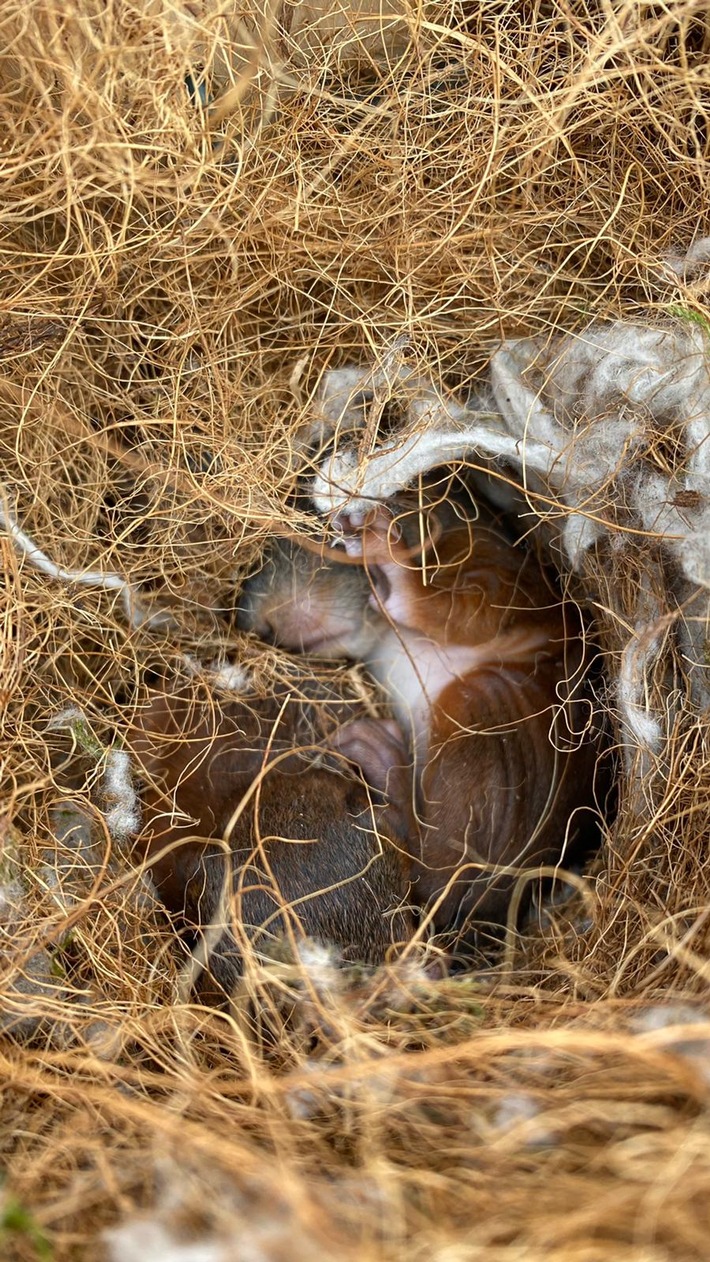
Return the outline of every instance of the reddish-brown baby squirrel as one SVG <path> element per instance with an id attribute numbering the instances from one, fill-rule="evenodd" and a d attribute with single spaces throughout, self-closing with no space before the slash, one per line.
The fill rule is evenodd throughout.
<path id="1" fill-rule="evenodd" d="M 598 744 L 589 735 L 591 708 L 586 678 L 590 653 L 578 607 L 563 597 L 530 548 L 516 544 L 499 518 L 482 506 L 457 499 L 430 503 L 425 515 L 428 546 L 416 548 L 421 523 L 417 513 L 394 522 L 392 511 L 377 505 L 364 521 L 341 516 L 348 552 L 362 554 L 363 566 L 341 565 L 331 556 L 324 562 L 292 541 L 277 541 L 268 552 L 262 570 L 246 583 L 239 606 L 241 626 L 287 648 L 326 657 L 347 656 L 364 662 L 385 691 L 409 744 L 418 822 L 410 839 L 414 902 L 432 911 L 434 926 L 464 958 L 474 941 L 479 942 L 484 926 L 505 922 L 512 887 L 520 871 L 559 861 L 569 840 L 591 825 Z"/>

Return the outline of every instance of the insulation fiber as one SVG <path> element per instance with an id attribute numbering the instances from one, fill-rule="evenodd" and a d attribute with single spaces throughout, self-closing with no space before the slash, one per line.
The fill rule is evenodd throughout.
<path id="1" fill-rule="evenodd" d="M 313 1258 L 469 1262 L 707 1259 L 710 1234 L 710 944 L 708 684 L 708 369 L 710 29 L 704 4 L 606 0 L 428 0 L 238 3 L 233 0 L 4 0 L 0 13 L 0 555 L 0 1087 L 0 1254 L 12 1262 L 105 1258 L 109 1262 L 293 1262 Z M 239 633 L 233 613 L 240 586 L 275 533 L 323 534 L 314 503 L 295 495 L 310 439 L 339 431 L 336 457 L 320 455 L 308 471 L 321 509 L 333 503 L 332 458 L 345 460 L 355 493 L 383 470 L 381 448 L 404 441 L 451 435 L 422 468 L 442 457 L 521 513 L 593 624 L 603 662 L 596 704 L 607 719 L 618 771 L 617 806 L 585 871 L 564 873 L 487 970 L 440 979 L 412 957 L 376 972 L 346 967 L 317 943 L 249 970 L 230 1013 L 212 1011 L 190 996 L 191 962 L 129 849 L 141 808 L 126 736 L 155 681 L 192 681 L 218 704 L 232 690 L 301 687 L 303 666 Z M 363 673 L 345 663 L 323 672 L 342 694 L 374 704 Z M 377 386 L 355 437 L 344 414 L 364 375 Z"/>

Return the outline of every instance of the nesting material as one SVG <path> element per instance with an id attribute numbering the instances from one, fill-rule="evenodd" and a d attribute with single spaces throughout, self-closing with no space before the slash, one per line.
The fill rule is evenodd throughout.
<path id="1" fill-rule="evenodd" d="M 706 1070 L 710 925 L 707 586 L 708 63 L 710 35 L 698 0 L 671 5 L 347 0 L 240 4 L 239 0 L 5 0 L 0 15 L 0 241 L 0 767 L 0 1079 L 0 1255 L 12 1262 L 150 1258 L 350 1258 L 372 1262 L 607 1262 L 703 1262 L 710 1233 L 710 1090 Z M 304 690 L 303 662 L 294 662 L 234 630 L 240 586 L 275 533 L 325 534 L 309 495 L 316 477 L 321 510 L 340 494 L 324 462 L 334 429 L 345 494 L 370 477 L 370 493 L 385 496 L 435 461 L 465 463 L 478 488 L 520 513 L 589 617 L 603 658 L 595 704 L 607 715 L 618 766 L 618 797 L 596 858 L 508 939 L 495 969 L 454 980 L 412 972 L 352 970 L 316 955 L 251 969 L 231 1012 L 210 1012 L 181 986 L 192 960 L 126 847 L 137 806 L 122 751 L 151 689 L 176 680 L 214 697 Z M 377 715 L 378 699 L 360 671 L 317 667 L 333 686 Z"/>
<path id="2" fill-rule="evenodd" d="M 616 320 L 548 341 L 532 338 L 504 342 L 492 356 L 489 378 L 482 383 L 479 397 L 465 405 L 444 396 L 431 379 L 417 374 L 394 350 L 380 370 L 347 368 L 331 371 L 321 391 L 322 439 L 329 427 L 335 432 L 367 424 L 367 412 L 382 390 L 402 401 L 402 430 L 360 459 L 355 446 L 328 457 L 313 484 L 314 503 L 322 513 L 363 513 L 375 501 L 389 499 L 435 468 L 452 463 L 469 463 L 491 476 L 493 494 L 510 508 L 547 523 L 546 539 L 568 571 L 582 572 L 590 549 L 609 558 L 622 583 L 624 565 L 639 563 L 641 576 L 632 629 L 621 655 L 615 689 L 620 719 L 634 745 L 654 755 L 662 750 L 665 717 L 651 712 L 646 678 L 662 647 L 667 630 L 677 621 L 692 700 L 707 704 L 705 628 L 709 607 L 703 591 L 710 586 L 710 358 L 706 331 L 693 324 L 648 327 Z M 692 592 L 692 623 L 677 616 Z M 648 556 L 647 541 L 653 541 L 657 557 Z M 512 476 L 518 491 L 506 492 Z"/>
<path id="3" fill-rule="evenodd" d="M 655 536 L 679 562 L 686 580 L 710 587 L 710 519 L 707 515 L 710 486 L 710 373 L 706 332 L 693 325 L 652 328 L 617 321 L 558 338 L 550 345 L 537 338 L 505 342 L 492 356 L 490 375 L 492 403 L 487 411 L 442 397 L 433 382 L 397 365 L 375 372 L 350 367 L 330 373 L 321 395 L 321 412 L 338 427 L 346 417 L 352 423 L 358 402 L 371 401 L 378 386 L 387 385 L 391 394 L 401 382 L 407 392 L 403 432 L 358 463 L 350 451 L 330 459 L 314 484 L 314 499 L 321 512 L 332 512 L 345 505 L 356 509 L 373 500 L 387 500 L 435 467 L 469 458 L 512 465 L 538 513 L 563 517 L 562 542 L 568 564 L 579 569 L 585 552 L 607 532 L 635 526 Z M 555 496 L 547 509 L 541 499 Z"/>

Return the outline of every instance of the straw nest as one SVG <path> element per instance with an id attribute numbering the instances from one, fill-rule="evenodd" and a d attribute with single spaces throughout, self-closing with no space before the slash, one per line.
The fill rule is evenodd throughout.
<path id="1" fill-rule="evenodd" d="M 593 509 L 606 528 L 562 567 L 594 618 L 606 665 L 602 695 L 619 753 L 618 810 L 589 872 L 515 937 L 491 975 L 432 981 L 413 968 L 360 977 L 315 948 L 271 975 L 249 974 L 269 1037 L 257 1038 L 239 1014 L 215 1014 L 190 1002 L 180 982 L 186 962 L 148 884 L 124 851 L 138 811 L 121 739 L 152 678 L 196 675 L 219 694 L 225 662 L 247 664 L 262 691 L 290 664 L 238 636 L 228 611 L 274 529 L 317 529 L 288 503 L 322 374 L 347 364 L 379 364 L 404 334 L 422 370 L 458 400 L 479 392 L 502 339 L 534 337 L 540 354 L 598 320 L 705 333 L 703 246 L 709 173 L 710 30 L 704 5 L 487 0 L 477 4 L 276 1 L 261 12 L 220 1 L 6 0 L 0 16 L 3 157 L 0 469 L 2 485 L 2 846 L 2 1253 L 7 1258 L 207 1259 L 568 1259 L 706 1257 L 710 1215 L 708 826 L 704 600 L 632 500 L 637 461 L 654 468 L 681 519 L 702 509 L 703 487 L 682 481 L 686 448 L 671 424 L 647 418 L 644 450 L 625 448 L 626 473 Z M 574 509 L 550 481 L 531 506 L 563 519 Z M 356 672 L 341 669 L 337 686 L 363 688 Z"/>

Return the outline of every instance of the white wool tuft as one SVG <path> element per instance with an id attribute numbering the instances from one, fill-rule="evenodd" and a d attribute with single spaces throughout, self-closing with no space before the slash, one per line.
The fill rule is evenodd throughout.
<path id="1" fill-rule="evenodd" d="M 653 621 L 649 620 L 639 625 L 636 636 L 629 641 L 622 654 L 617 687 L 617 699 L 621 718 L 628 732 L 643 752 L 649 754 L 658 754 L 662 746 L 664 733 L 660 718 L 650 712 L 646 683 L 652 666 L 660 651 L 668 620 L 659 616 Z"/>
<path id="2" fill-rule="evenodd" d="M 221 1242 L 207 1240 L 184 1243 L 174 1239 L 161 1222 L 156 1219 L 145 1219 L 129 1222 L 120 1227 L 105 1232 L 104 1237 L 107 1243 L 111 1262 L 230 1262 L 237 1257 L 237 1252 L 230 1250 Z"/>
<path id="3" fill-rule="evenodd" d="M 51 716 L 47 723 L 47 729 L 51 731 L 57 730 L 60 731 L 67 728 L 71 728 L 76 722 L 86 722 L 85 716 L 81 710 L 75 706 L 70 706 Z"/>
<path id="4" fill-rule="evenodd" d="M 339 967 L 339 956 L 337 950 L 333 947 L 324 945 L 312 939 L 305 939 L 297 945 L 297 958 L 317 993 L 331 992 L 342 988 L 342 973 Z"/>
<path id="5" fill-rule="evenodd" d="M 643 1010 L 635 1016 L 633 1023 L 634 1028 L 640 1032 L 651 1032 L 660 1031 L 679 1026 L 694 1025 L 703 1025 L 710 1035 L 710 1014 L 687 1004 L 673 1003 L 654 1005 Z"/>
<path id="6" fill-rule="evenodd" d="M 215 686 L 220 689 L 242 695 L 249 692 L 253 686 L 253 675 L 249 670 L 238 664 L 226 663 L 214 668 L 213 681 Z"/>
<path id="7" fill-rule="evenodd" d="M 336 452 L 322 467 L 312 488 L 316 505 L 322 513 L 359 505 L 361 501 L 388 499 L 430 468 L 470 456 L 484 461 L 501 457 L 516 465 L 524 483 L 541 476 L 567 507 L 592 523 L 584 532 L 576 520 L 572 532 L 576 561 L 613 519 L 616 500 L 612 484 L 632 478 L 621 500 L 640 517 L 644 528 L 682 537 L 676 541 L 681 558 L 694 557 L 693 580 L 700 559 L 710 585 L 710 550 L 705 503 L 701 513 L 673 507 L 679 490 L 695 490 L 703 497 L 710 497 L 710 376 L 704 331 L 692 324 L 660 329 L 619 322 L 592 325 L 582 335 L 567 335 L 549 345 L 536 337 L 502 344 L 491 361 L 491 388 L 497 411 L 496 417 L 444 399 L 431 383 L 416 379 L 420 395 L 407 401 L 405 430 L 359 463 L 352 449 Z M 672 427 L 685 430 L 690 484 L 676 488 L 670 475 L 659 475 L 654 461 L 645 462 L 644 452 Z M 324 386 L 324 396 L 341 400 L 343 392 L 333 389 L 328 374 Z M 362 390 L 372 378 L 370 372 L 360 371 Z M 357 370 L 345 371 L 352 390 Z M 639 459 L 646 470 L 646 477 L 638 476 Z M 427 429 L 420 424 L 425 412 Z"/>
<path id="8" fill-rule="evenodd" d="M 229 663 L 221 658 L 206 664 L 193 656 L 184 654 L 182 660 L 190 675 L 194 677 L 204 677 L 215 687 L 226 692 L 232 692 L 241 695 L 248 693 L 253 689 L 253 674 L 244 666 L 238 663 Z"/>
<path id="9" fill-rule="evenodd" d="M 165 1180 L 152 1214 L 130 1218 L 121 1225 L 103 1232 L 109 1262 L 277 1262 L 286 1258 L 291 1262 L 308 1262 L 323 1255 L 322 1243 L 313 1232 L 313 1223 L 301 1221 L 297 1208 L 279 1196 L 274 1185 L 258 1186 L 248 1181 L 236 1183 L 203 1164 L 198 1170 L 189 1165 L 172 1169 L 164 1163 Z M 204 1225 L 199 1234 L 188 1226 L 195 1218 L 195 1209 Z"/>
<path id="10" fill-rule="evenodd" d="M 706 1082 L 710 1083 L 710 1017 L 707 1012 L 679 1003 L 650 1006 L 635 1017 L 632 1028 L 640 1034 L 648 1035 L 654 1046 L 665 1053 L 676 1056 L 689 1062 L 693 1068 Z"/>
<path id="11" fill-rule="evenodd" d="M 506 1094 L 498 1104 L 492 1118 L 493 1127 L 497 1132 L 505 1133 L 519 1127 L 523 1128 L 526 1147 L 546 1147 L 552 1145 L 555 1141 L 554 1133 L 540 1122 L 540 1108 L 532 1095 L 524 1091 L 513 1091 Z"/>
<path id="12" fill-rule="evenodd" d="M 626 546 L 631 560 L 642 539 L 651 537 L 678 577 L 670 599 L 680 605 L 699 589 L 710 589 L 710 372 L 706 331 L 691 320 L 653 327 L 625 321 L 595 322 L 579 333 L 504 342 L 492 357 L 489 383 L 495 413 L 446 400 L 433 382 L 396 363 L 396 352 L 389 353 L 387 374 L 349 367 L 326 375 L 322 395 L 328 402 L 323 411 L 336 434 L 343 417 L 336 414 L 347 386 L 350 399 L 359 392 L 360 424 L 365 423 L 367 402 L 385 375 L 388 388 L 405 393 L 403 429 L 359 462 L 352 446 L 338 447 L 321 468 L 313 486 L 314 503 L 322 514 L 361 509 L 374 500 L 387 500 L 436 466 L 466 460 L 495 472 L 502 460 L 510 465 L 542 516 L 557 503 L 561 546 L 570 568 L 579 570 L 589 549 L 607 538 L 613 551 Z M 639 610 L 633 635 L 624 651 L 616 695 L 622 721 L 630 737 L 648 753 L 658 753 L 664 738 L 663 722 L 648 707 L 648 677 L 659 651 L 653 611 Z M 705 643 L 700 631 L 680 627 L 678 631 L 696 702 L 710 704 Z M 710 238 L 702 238 L 685 256 L 683 268 L 710 260 Z M 693 627 L 700 628 L 710 608 L 709 595 L 693 610 Z M 351 402 L 348 423 L 355 424 Z"/>
<path id="13" fill-rule="evenodd" d="M 674 250 L 669 252 L 663 259 L 664 269 L 671 274 L 674 279 L 679 278 L 683 279 L 700 271 L 710 260 L 710 237 L 703 237 L 696 240 L 685 253 L 681 254 Z"/>
<path id="14" fill-rule="evenodd" d="M 120 843 L 125 842 L 140 830 L 141 821 L 139 799 L 133 783 L 131 759 L 125 750 L 114 748 L 108 752 L 103 781 L 103 789 L 108 802 L 104 815 L 109 832 L 112 838 Z"/>

